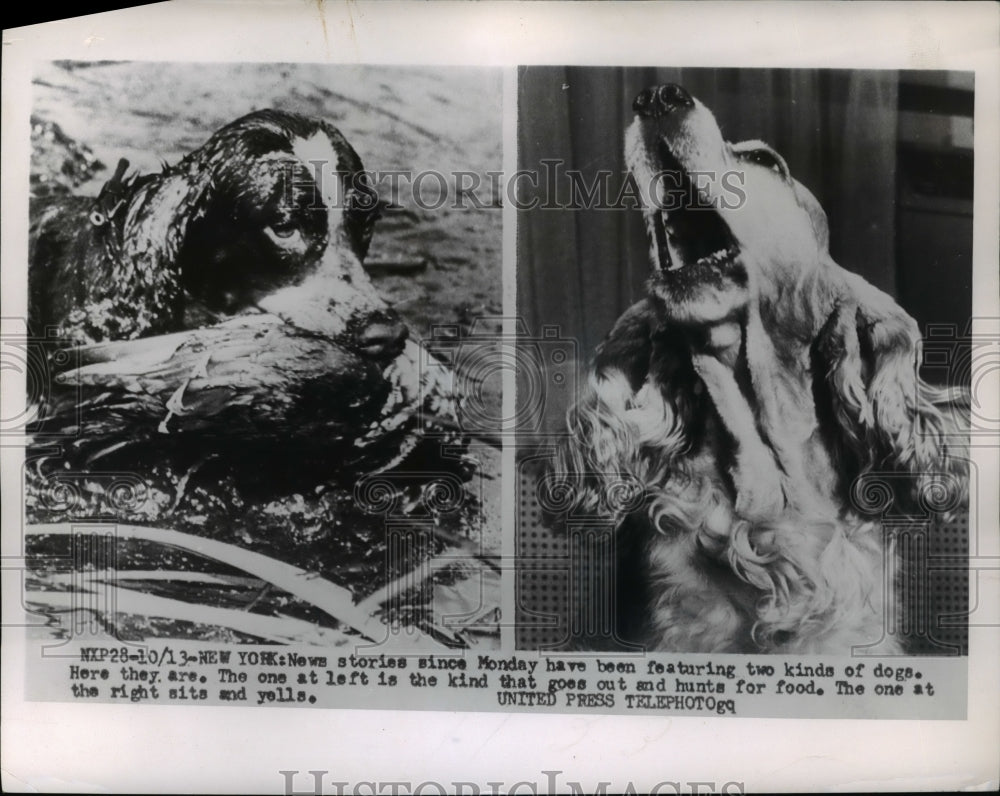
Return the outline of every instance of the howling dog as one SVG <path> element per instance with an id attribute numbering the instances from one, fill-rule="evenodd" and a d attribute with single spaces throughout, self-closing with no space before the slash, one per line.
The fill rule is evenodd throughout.
<path id="1" fill-rule="evenodd" d="M 644 90 L 634 100 L 635 117 L 625 136 L 625 159 L 642 197 L 652 268 L 647 297 L 624 312 L 595 355 L 588 386 L 568 416 L 569 432 L 549 477 L 573 494 L 572 516 L 603 516 L 616 526 L 621 555 L 615 577 L 620 641 L 666 651 L 850 654 L 856 646 L 891 654 L 902 649 L 886 615 L 894 580 L 893 544 L 878 518 L 864 512 L 858 491 L 883 474 L 901 505 L 929 507 L 939 517 L 965 505 L 968 477 L 951 443 L 967 425 L 968 397 L 964 391 L 933 388 L 917 376 L 920 337 L 916 323 L 892 298 L 830 259 L 826 215 L 813 195 L 791 175 L 783 157 L 762 141 L 727 142 L 709 109 L 678 85 L 663 85 Z"/>

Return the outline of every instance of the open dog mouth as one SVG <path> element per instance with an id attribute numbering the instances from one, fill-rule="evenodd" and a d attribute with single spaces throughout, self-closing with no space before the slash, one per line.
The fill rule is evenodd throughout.
<path id="1" fill-rule="evenodd" d="M 647 229 L 650 238 L 652 263 L 661 277 L 675 277 L 684 272 L 685 280 L 718 271 L 727 271 L 733 267 L 740 251 L 736 240 L 718 211 L 699 191 L 691 177 L 662 140 L 657 153 L 661 168 L 657 178 L 663 181 L 664 188 L 657 206 L 645 210 Z"/>

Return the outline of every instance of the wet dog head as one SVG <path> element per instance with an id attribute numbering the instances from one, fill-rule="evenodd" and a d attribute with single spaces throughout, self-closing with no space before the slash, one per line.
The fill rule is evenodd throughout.
<path id="1" fill-rule="evenodd" d="M 407 329 L 375 291 L 362 266 L 381 205 L 355 151 L 337 129 L 322 121 L 291 113 L 264 109 L 247 115 L 218 130 L 204 145 L 159 173 L 127 176 L 128 162 L 123 159 L 96 199 L 69 196 L 42 201 L 32 209 L 30 286 L 32 319 L 42 327 L 55 326 L 61 337 L 80 344 L 127 340 L 213 325 L 228 316 L 263 309 L 302 330 L 322 336 L 351 351 L 383 363 L 400 354 Z"/>
<path id="2" fill-rule="evenodd" d="M 187 157 L 175 170 L 199 185 L 204 192 L 191 203 L 194 209 L 176 256 L 184 291 L 213 313 L 232 314 L 254 306 L 277 315 L 297 327 L 334 339 L 347 347 L 379 359 L 391 359 L 401 352 L 407 329 L 376 292 L 362 266 L 381 204 L 363 169 L 359 156 L 339 131 L 325 122 L 290 113 L 265 110 L 244 117 L 217 131 L 204 146 Z"/>
<path id="3" fill-rule="evenodd" d="M 626 132 L 625 158 L 642 198 L 654 272 L 650 291 L 663 301 L 667 314 L 675 322 L 697 324 L 734 320 L 752 298 L 772 298 L 786 286 L 801 281 L 805 272 L 826 266 L 828 231 L 825 213 L 810 192 L 791 176 L 783 157 L 761 141 L 725 142 L 711 111 L 678 85 L 662 85 L 642 91 L 634 101 L 635 120 Z"/>

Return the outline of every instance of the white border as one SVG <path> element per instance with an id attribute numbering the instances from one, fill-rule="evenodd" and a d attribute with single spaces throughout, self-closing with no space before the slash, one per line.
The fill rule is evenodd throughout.
<path id="1" fill-rule="evenodd" d="M 748 790 L 847 789 L 991 789 L 997 785 L 1000 711 L 996 674 L 1000 651 L 997 631 L 998 571 L 981 571 L 975 598 L 993 627 L 971 629 L 969 720 L 962 722 L 808 721 L 344 711 L 150 708 L 23 703 L 23 655 L 4 644 L 2 746 L 5 790 L 281 792 L 280 769 L 326 769 L 328 781 L 471 781 L 488 793 L 488 781 L 545 783 L 544 770 L 562 770 L 559 781 L 634 783 L 637 791 L 661 781 L 744 781 Z M 994 3 L 529 3 L 199 2 L 181 1 L 3 32 L 3 316 L 23 315 L 26 240 L 7 231 L 25 228 L 30 68 L 34 58 L 358 62 L 514 66 L 519 63 L 642 65 L 921 68 L 976 71 L 975 314 L 998 317 L 998 108 L 998 8 Z M 999 483 L 996 449 L 984 449 L 976 457 L 983 485 Z M 3 505 L 4 554 L 20 517 L 18 499 Z M 980 555 L 996 557 L 1000 552 L 995 534 L 982 536 Z M 18 395 L 18 382 L 5 379 L 3 391 L 6 415 Z M 5 450 L 4 486 L 18 485 Z M 980 516 L 996 519 L 996 503 L 980 506 Z"/>

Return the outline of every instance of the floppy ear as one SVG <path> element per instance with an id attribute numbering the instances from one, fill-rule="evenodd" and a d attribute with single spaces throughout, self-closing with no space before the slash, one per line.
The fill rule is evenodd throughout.
<path id="1" fill-rule="evenodd" d="M 214 183 L 209 174 L 178 166 L 153 177 L 141 178 L 135 181 L 135 189 L 121 224 L 120 243 L 122 260 L 134 263 L 136 269 L 148 274 L 167 273 L 173 279 L 179 253 L 191 222 L 204 217 Z"/>
<path id="2" fill-rule="evenodd" d="M 661 330 L 661 317 L 652 300 L 642 300 L 627 310 L 619 319 L 597 351 L 587 381 L 567 416 L 567 433 L 558 446 L 552 466 L 552 484 L 564 493 L 566 508 L 617 517 L 635 509 L 643 497 L 643 488 L 662 480 L 672 452 L 679 452 L 688 429 L 694 376 L 689 363 L 676 350 L 681 344 L 677 333 Z"/>
<path id="3" fill-rule="evenodd" d="M 627 309 L 597 350 L 585 383 L 581 385 L 573 405 L 566 414 L 565 434 L 556 448 L 547 482 L 551 482 L 550 491 L 560 493 L 559 507 L 571 513 L 578 510 L 612 516 L 607 504 L 606 491 L 639 456 L 638 445 L 633 439 L 626 416 L 631 400 L 646 378 L 652 353 L 653 309 L 649 301 L 642 301 Z"/>
<path id="4" fill-rule="evenodd" d="M 938 474 L 949 465 L 945 461 L 945 434 L 949 421 L 939 407 L 950 401 L 947 392 L 930 387 L 919 378 L 918 371 L 921 344 L 917 323 L 887 295 L 854 274 L 836 268 L 847 282 L 815 343 L 827 368 L 826 382 L 830 390 L 834 418 L 847 449 L 854 453 L 860 472 L 881 469 L 907 472 L 919 477 Z"/>

